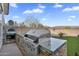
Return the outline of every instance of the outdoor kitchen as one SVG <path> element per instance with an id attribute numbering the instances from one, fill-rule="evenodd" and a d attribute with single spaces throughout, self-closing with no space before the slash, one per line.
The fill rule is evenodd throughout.
<path id="1" fill-rule="evenodd" d="M 17 45 L 22 53 L 23 55 L 28 56 L 66 56 L 67 54 L 67 41 L 62 39 L 54 38 L 52 38 L 50 32 L 48 30 L 42 29 L 30 29 L 27 33 L 21 34 L 17 33 L 16 37 L 16 41 Z"/>

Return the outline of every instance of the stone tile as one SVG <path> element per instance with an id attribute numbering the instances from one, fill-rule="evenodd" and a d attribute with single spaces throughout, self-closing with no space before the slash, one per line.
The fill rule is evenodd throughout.
<path id="1" fill-rule="evenodd" d="M 11 44 L 3 45 L 3 46 L 0 52 L 0 56 L 22 56 L 22 55 L 16 44 L 17 43 L 13 43 Z"/>

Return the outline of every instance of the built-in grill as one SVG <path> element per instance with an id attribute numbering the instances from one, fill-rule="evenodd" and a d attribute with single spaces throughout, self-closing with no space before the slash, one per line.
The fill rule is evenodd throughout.
<path id="1" fill-rule="evenodd" d="M 26 40 L 28 38 L 34 43 L 39 43 L 40 39 L 39 41 L 39 38 L 48 37 L 50 37 L 51 36 L 49 32 L 50 31 L 39 29 L 33 29 L 31 30 L 24 35 L 25 38 L 26 36 Z"/>
<path id="2" fill-rule="evenodd" d="M 33 39 L 33 43 L 38 43 L 39 42 L 39 38 L 31 35 L 25 34 L 24 36 L 31 39 L 32 41 Z"/>
<path id="3" fill-rule="evenodd" d="M 30 56 L 37 55 L 38 55 L 39 47 L 40 42 L 44 41 L 39 38 L 50 37 L 50 34 L 48 30 L 38 29 L 31 29 L 31 30 L 27 32 L 24 36 L 26 38 L 24 38 L 26 45 L 25 43 L 27 50 L 27 55 L 32 55 Z"/>

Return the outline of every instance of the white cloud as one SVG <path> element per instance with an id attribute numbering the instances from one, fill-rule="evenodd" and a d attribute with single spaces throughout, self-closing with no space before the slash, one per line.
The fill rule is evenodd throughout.
<path id="1" fill-rule="evenodd" d="M 77 17 L 75 16 L 68 16 L 70 17 L 66 20 L 68 21 L 72 21 Z"/>
<path id="2" fill-rule="evenodd" d="M 24 11 L 23 14 L 27 14 L 30 13 L 28 14 L 33 13 L 43 13 L 45 11 L 43 9 L 47 6 L 41 5 L 43 4 L 38 4 L 37 8 L 35 8 L 27 10 Z"/>
<path id="3" fill-rule="evenodd" d="M 44 11 L 42 9 L 36 8 L 38 9 L 33 9 L 33 12 L 36 13 L 42 13 Z"/>
<path id="4" fill-rule="evenodd" d="M 16 8 L 18 7 L 16 3 L 10 3 L 10 6 Z"/>
<path id="5" fill-rule="evenodd" d="M 40 4 L 39 3 L 38 8 L 40 8 L 44 9 L 46 6 Z"/>
<path id="6" fill-rule="evenodd" d="M 72 10 L 79 11 L 79 6 L 76 6 L 71 8 L 74 9 Z"/>
<path id="7" fill-rule="evenodd" d="M 46 21 L 46 19 L 44 18 L 41 20 Z"/>
<path id="8" fill-rule="evenodd" d="M 23 14 L 32 13 L 32 10 L 25 10 L 23 13 Z"/>
<path id="9" fill-rule="evenodd" d="M 76 16 L 70 16 L 70 18 L 76 18 Z"/>
<path id="10" fill-rule="evenodd" d="M 63 12 L 68 11 L 72 11 L 72 9 L 70 8 L 65 8 L 64 10 L 63 8 Z"/>
<path id="11" fill-rule="evenodd" d="M 22 13 L 24 14 L 31 13 L 43 13 L 43 10 L 38 8 L 30 10 L 26 10 Z"/>
<path id="12" fill-rule="evenodd" d="M 54 7 L 56 8 L 60 8 L 64 5 L 59 4 L 55 4 Z"/>
<path id="13" fill-rule="evenodd" d="M 72 21 L 74 19 L 68 18 L 67 21 Z"/>
<path id="14" fill-rule="evenodd" d="M 23 14 L 27 14 L 36 13 L 43 13 L 45 11 L 43 9 L 47 6 L 41 5 L 43 4 L 38 4 L 37 8 L 35 8 L 27 10 L 24 11 Z"/>
<path id="15" fill-rule="evenodd" d="M 13 19 L 21 18 L 19 16 L 13 16 Z"/>
<path id="16" fill-rule="evenodd" d="M 64 7 L 63 12 L 70 11 L 79 11 L 79 6 L 74 6 L 70 8 L 65 8 Z"/>

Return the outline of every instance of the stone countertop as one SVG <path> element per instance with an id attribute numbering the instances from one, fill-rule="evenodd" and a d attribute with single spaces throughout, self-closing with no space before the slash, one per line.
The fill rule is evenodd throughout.
<path id="1" fill-rule="evenodd" d="M 54 52 L 60 47 L 68 41 L 66 40 L 65 40 L 54 38 L 42 38 L 44 39 L 48 39 L 48 40 L 41 43 L 40 46 L 41 46 L 49 50 L 50 51 Z"/>
<path id="2" fill-rule="evenodd" d="M 17 33 L 17 35 L 20 35 L 18 36 L 24 37 L 24 33 Z"/>

